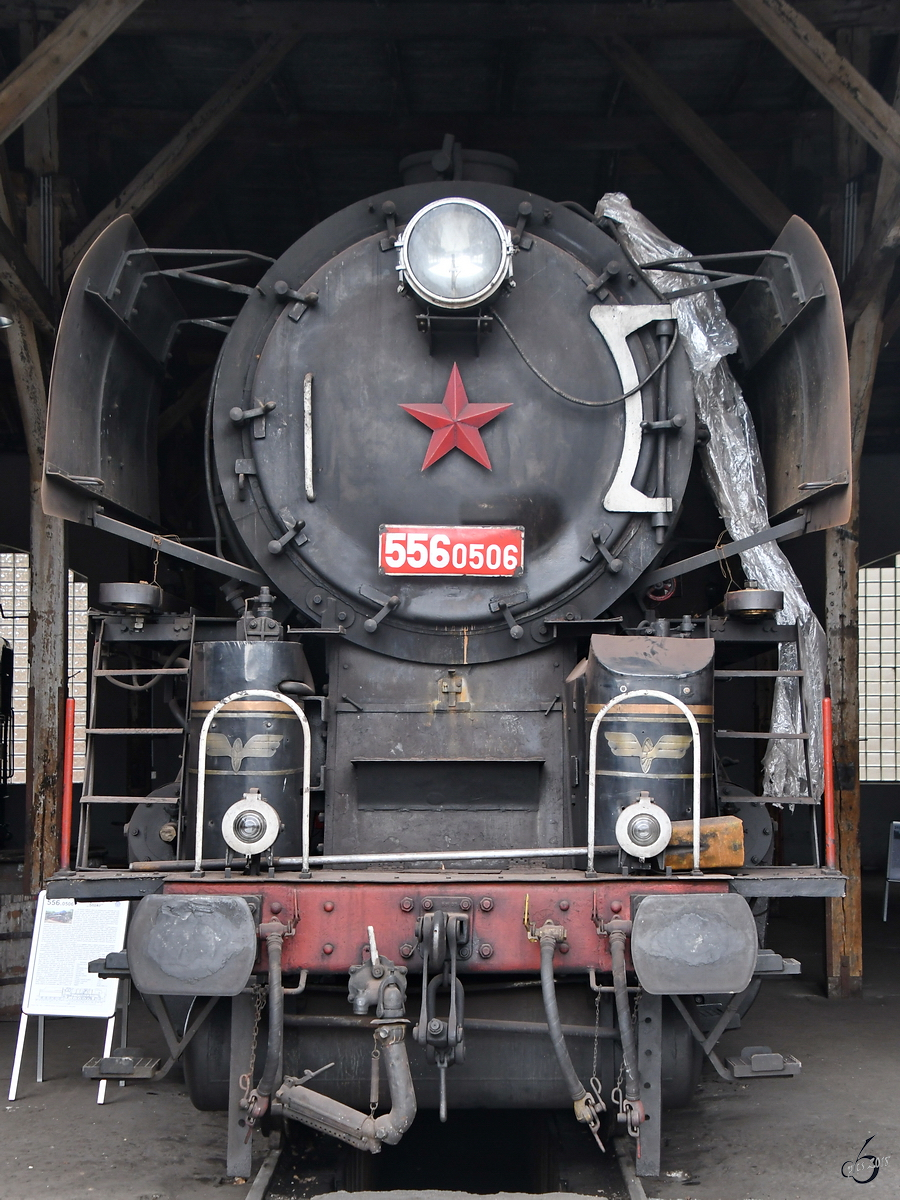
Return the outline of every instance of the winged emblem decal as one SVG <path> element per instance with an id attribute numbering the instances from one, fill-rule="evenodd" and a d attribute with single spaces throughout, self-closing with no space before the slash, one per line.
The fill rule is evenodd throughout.
<path id="1" fill-rule="evenodd" d="M 245 758 L 272 758 L 283 740 L 283 735 L 257 734 L 250 737 L 245 744 L 238 736 L 232 743 L 225 734 L 209 733 L 207 744 L 207 755 L 214 757 L 227 757 L 231 759 L 233 773 L 238 773 Z"/>
<path id="2" fill-rule="evenodd" d="M 662 735 L 655 744 L 648 736 L 641 742 L 633 732 L 605 732 L 605 736 L 613 754 L 618 757 L 639 757 L 642 772 L 647 774 L 654 760 L 658 758 L 673 759 L 682 759 L 692 741 L 691 736 L 667 734 Z"/>

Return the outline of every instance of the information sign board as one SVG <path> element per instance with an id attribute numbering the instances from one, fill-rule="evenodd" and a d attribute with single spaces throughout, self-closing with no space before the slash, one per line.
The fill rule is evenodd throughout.
<path id="1" fill-rule="evenodd" d="M 88 972 L 88 962 L 123 948 L 129 907 L 128 901 L 76 903 L 73 899 L 51 899 L 42 891 L 38 899 L 33 937 L 22 1009 L 25 1015 L 109 1018 L 115 1014 L 119 979 L 104 979 Z"/>

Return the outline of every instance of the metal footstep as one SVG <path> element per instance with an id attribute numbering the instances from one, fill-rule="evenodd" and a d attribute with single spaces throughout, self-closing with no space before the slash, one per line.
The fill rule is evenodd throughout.
<path id="1" fill-rule="evenodd" d="M 94 1056 L 82 1068 L 83 1077 L 94 1080 L 119 1080 L 148 1079 L 152 1078 L 160 1063 L 159 1057 L 145 1056 L 142 1050 L 132 1047 L 119 1047 L 109 1057 Z"/>
<path id="2" fill-rule="evenodd" d="M 754 974 L 769 977 L 776 975 L 794 975 L 801 973 L 801 964 L 797 959 L 786 958 L 767 948 L 758 949 L 757 960 Z"/>
<path id="3" fill-rule="evenodd" d="M 769 1046 L 748 1046 L 743 1048 L 740 1056 L 728 1058 L 727 1063 L 736 1078 L 783 1077 L 798 1075 L 802 1064 L 796 1057 L 773 1052 Z"/>

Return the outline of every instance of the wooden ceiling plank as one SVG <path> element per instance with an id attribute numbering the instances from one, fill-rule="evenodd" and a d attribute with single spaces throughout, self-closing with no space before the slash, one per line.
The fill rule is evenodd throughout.
<path id="1" fill-rule="evenodd" d="M 607 38 L 598 41 L 598 46 L 615 68 L 650 106 L 662 122 L 678 136 L 708 168 L 771 233 L 778 234 L 793 214 L 750 168 L 674 90 L 659 75 L 650 64 L 627 43 L 618 38 Z"/>
<path id="2" fill-rule="evenodd" d="M 900 116 L 859 71 L 840 55 L 830 41 L 804 16 L 783 0 L 732 0 L 735 4 L 826 99 L 845 120 L 896 170 L 900 170 Z"/>
<path id="3" fill-rule="evenodd" d="M 294 46 L 300 36 L 299 32 L 290 34 L 271 34 L 251 57 L 198 111 L 175 136 L 79 234 L 63 252 L 63 275 L 69 279 L 86 250 L 100 232 L 113 220 L 123 214 L 135 215 L 143 210 L 217 134 L 246 100 L 272 73 Z"/>
<path id="4" fill-rule="evenodd" d="M 81 4 L 43 40 L 34 49 L 21 64 L 0 83 L 0 144 L 4 141 L 48 99 L 70 75 L 138 9 L 143 0 L 84 0 Z"/>
<path id="5" fill-rule="evenodd" d="M 672 0 L 665 4 L 610 3 L 599 6 L 576 4 L 393 3 L 387 7 L 364 0 L 335 0 L 325 3 L 290 0 L 254 0 L 254 4 L 227 4 L 217 0 L 150 0 L 130 18 L 124 31 L 131 35 L 158 35 L 187 33 L 246 36 L 301 30 L 314 36 L 354 36 L 406 40 L 432 37 L 451 38 L 582 36 L 610 34 L 651 37 L 681 37 L 761 36 L 754 26 L 731 5 L 720 0 Z M 813 0 L 798 7 L 819 28 L 862 26 L 885 33 L 900 31 L 900 7 L 892 0 Z M 29 0 L 0 1 L 0 27 L 12 28 L 22 21 L 57 22 L 61 10 L 75 7 L 75 0 L 56 0 L 48 4 Z"/>
<path id="6" fill-rule="evenodd" d="M 538 141 L 611 148 L 628 147 L 658 139 L 662 131 L 657 119 L 650 115 L 625 114 L 611 119 L 593 112 L 551 112 L 528 114 L 526 121 L 520 113 L 491 114 L 458 112 L 398 115 L 388 121 L 380 111 L 312 111 L 305 109 L 292 121 L 282 114 L 257 111 L 237 114 L 223 136 L 233 140 L 263 138 L 272 143 L 311 146 L 375 146 L 401 150 L 439 144 L 444 132 L 464 120 L 476 122 L 478 137 L 474 145 L 480 148 L 533 147 Z M 161 133 L 172 136 L 189 118 L 185 112 L 153 108 L 61 106 L 60 119 L 65 144 L 69 146 L 104 135 L 119 139 L 150 138 Z M 722 113 L 707 119 L 715 132 L 731 144 L 766 149 L 798 137 L 830 135 L 833 114 L 824 108 L 818 110 Z"/>
<path id="7" fill-rule="evenodd" d="M 223 185 L 229 184 L 251 164 L 261 149 L 260 139 L 247 140 L 212 148 L 219 151 L 213 161 L 200 172 L 187 189 L 181 189 L 161 221 L 150 228 L 149 237 L 151 245 L 164 247 L 173 245 L 183 229 L 212 202 L 216 200 Z"/>

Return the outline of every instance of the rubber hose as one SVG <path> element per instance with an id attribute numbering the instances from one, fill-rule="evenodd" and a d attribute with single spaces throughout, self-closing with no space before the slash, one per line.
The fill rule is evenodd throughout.
<path id="1" fill-rule="evenodd" d="M 281 969 L 283 936 L 279 934 L 268 934 L 267 941 L 269 968 L 269 985 L 268 996 L 269 1018 L 266 1060 L 263 1073 L 257 1088 L 257 1093 L 263 1097 L 271 1097 L 277 1075 L 279 1071 L 283 1052 L 284 1004 Z"/>
<path id="2" fill-rule="evenodd" d="M 570 1058 L 562 1031 L 553 976 L 553 958 L 556 946 L 555 937 L 540 937 L 542 995 L 550 1038 L 572 1100 L 577 1102 L 586 1096 L 586 1090 L 581 1083 Z"/>
<path id="3" fill-rule="evenodd" d="M 625 935 L 620 932 L 612 932 L 609 938 L 615 996 L 626 1081 L 626 1097 L 630 1100 L 640 1100 L 640 1089 L 637 1068 L 637 1055 L 627 986 L 625 956 Z"/>

